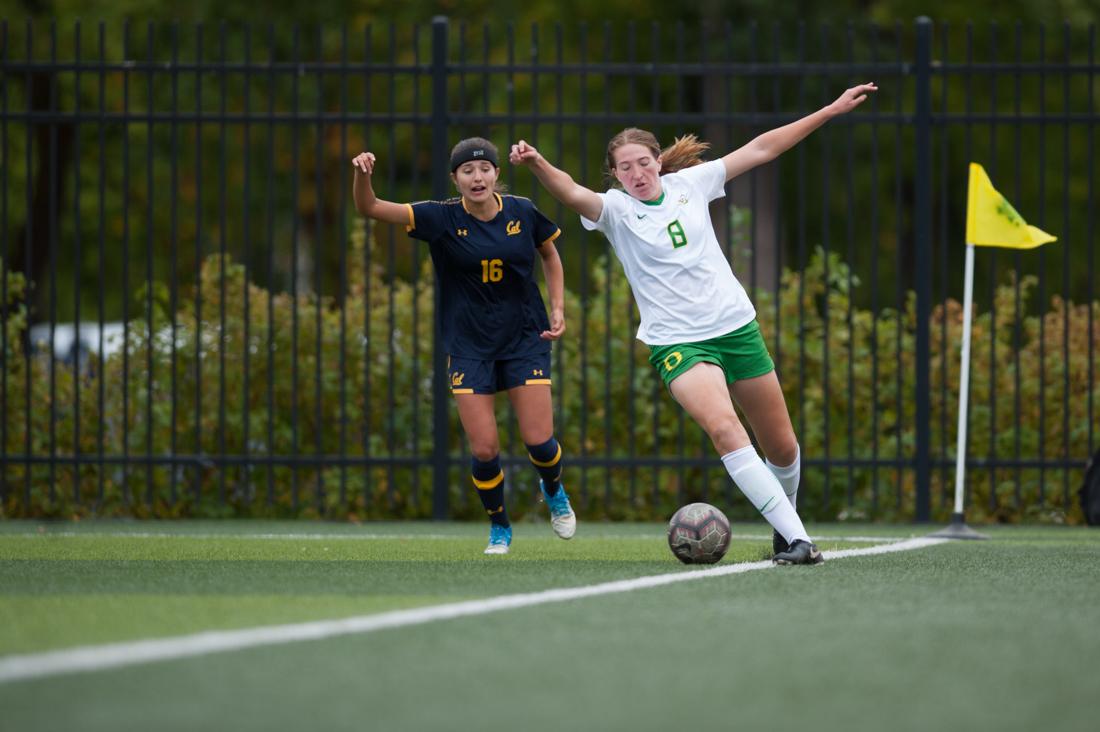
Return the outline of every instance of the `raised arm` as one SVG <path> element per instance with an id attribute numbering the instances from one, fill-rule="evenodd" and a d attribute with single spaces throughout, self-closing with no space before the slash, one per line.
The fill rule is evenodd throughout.
<path id="1" fill-rule="evenodd" d="M 524 165 L 530 169 L 551 195 L 571 210 L 592 221 L 598 220 L 602 212 L 603 200 L 597 193 L 575 182 L 570 175 L 549 163 L 535 148 L 521 139 L 517 144 L 512 146 L 509 159 L 513 165 Z"/>
<path id="2" fill-rule="evenodd" d="M 407 206 L 380 199 L 375 194 L 372 187 L 371 181 L 376 159 L 374 154 L 370 152 L 362 152 L 351 161 L 354 169 L 353 194 L 356 209 L 359 214 L 381 221 L 393 224 L 410 224 L 409 210 Z"/>
<path id="3" fill-rule="evenodd" d="M 868 94 L 877 90 L 877 86 L 871 83 L 850 87 L 837 100 L 823 108 L 792 123 L 761 134 L 742 147 L 722 157 L 726 171 L 726 179 L 729 180 L 762 164 L 769 162 L 798 143 L 823 124 L 834 117 L 850 112 L 866 100 Z"/>

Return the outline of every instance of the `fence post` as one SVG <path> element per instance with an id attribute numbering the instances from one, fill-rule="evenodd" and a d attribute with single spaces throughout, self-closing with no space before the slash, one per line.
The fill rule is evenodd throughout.
<path id="1" fill-rule="evenodd" d="M 433 436 L 432 459 L 433 468 L 432 515 L 435 520 L 449 519 L 449 421 L 448 417 L 449 397 L 446 379 L 446 355 L 443 351 L 441 325 L 442 303 L 438 277 L 434 286 L 434 328 L 432 389 L 433 403 Z M 432 20 L 432 53 L 431 70 L 432 86 L 431 129 L 432 197 L 439 201 L 447 196 L 449 180 L 447 175 L 448 159 L 447 141 L 448 129 L 447 73 L 447 47 L 448 19 L 444 16 L 435 16 Z"/>
<path id="2" fill-rule="evenodd" d="M 916 522 L 928 522 L 930 517 L 930 363 L 931 249 L 931 92 L 930 88 L 932 21 L 922 15 L 916 20 L 915 107 L 915 165 L 914 228 L 916 308 L 915 358 L 916 440 L 914 457 L 916 474 L 915 517 Z"/>

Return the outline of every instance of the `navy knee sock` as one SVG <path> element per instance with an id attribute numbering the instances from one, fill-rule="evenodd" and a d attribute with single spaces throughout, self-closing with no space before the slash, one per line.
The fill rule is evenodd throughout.
<path id="1" fill-rule="evenodd" d="M 482 461 L 475 457 L 471 461 L 471 475 L 479 497 L 492 523 L 506 527 L 511 526 L 504 505 L 503 475 L 498 454 L 488 461 Z"/>
<path id="2" fill-rule="evenodd" d="M 543 481 L 548 495 L 555 495 L 561 486 L 562 465 L 562 449 L 557 440 L 552 436 L 549 440 L 539 445 L 526 445 L 530 459 Z"/>

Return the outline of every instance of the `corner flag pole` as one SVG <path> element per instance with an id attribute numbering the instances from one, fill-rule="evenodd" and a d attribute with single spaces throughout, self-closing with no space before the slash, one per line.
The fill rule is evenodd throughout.
<path id="1" fill-rule="evenodd" d="M 966 247 L 964 283 L 963 322 L 963 333 L 962 337 L 959 400 L 959 412 L 957 433 L 954 510 L 950 526 L 935 533 L 931 536 L 961 539 L 987 539 L 988 537 L 969 528 L 965 522 L 964 513 L 965 464 L 967 437 L 969 372 L 974 258 L 974 243 L 968 242 Z"/>
<path id="2" fill-rule="evenodd" d="M 963 329 L 961 353 L 959 418 L 957 436 L 956 463 L 955 503 L 950 526 L 931 535 L 935 537 L 962 539 L 984 539 L 989 538 L 969 528 L 964 519 L 965 462 L 967 438 L 967 424 L 974 257 L 974 246 L 989 246 L 1013 249 L 1031 249 L 1056 240 L 1054 236 L 1028 224 L 1002 195 L 996 190 L 982 166 L 972 162 L 969 167 L 967 207 Z"/>
<path id="3" fill-rule="evenodd" d="M 966 250 L 963 319 L 963 329 L 961 355 L 959 402 L 956 456 L 954 516 L 963 517 L 963 496 L 965 477 L 965 462 L 967 441 L 969 368 L 970 354 L 974 256 L 974 245 L 968 242 Z"/>

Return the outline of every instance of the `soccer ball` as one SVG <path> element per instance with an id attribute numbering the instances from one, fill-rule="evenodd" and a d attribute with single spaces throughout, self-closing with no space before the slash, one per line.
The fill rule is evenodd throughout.
<path id="1" fill-rule="evenodd" d="M 718 562 L 726 553 L 729 547 L 731 538 L 729 521 L 719 509 L 706 503 L 692 503 L 682 507 L 674 514 L 669 523 L 667 537 L 670 549 L 681 562 L 688 564 L 712 564 Z"/>

